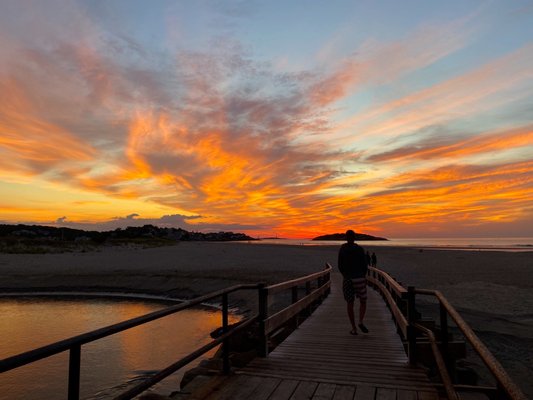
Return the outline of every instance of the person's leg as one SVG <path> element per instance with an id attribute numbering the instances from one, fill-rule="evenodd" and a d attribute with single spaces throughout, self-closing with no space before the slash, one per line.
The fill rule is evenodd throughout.
<path id="1" fill-rule="evenodd" d="M 361 300 L 360 298 L 359 316 L 359 323 L 362 324 L 366 313 L 367 303 L 365 298 L 365 300 Z"/>
<path id="2" fill-rule="evenodd" d="M 355 323 L 354 310 L 354 306 L 355 294 L 352 282 L 348 279 L 343 279 L 343 293 L 347 306 L 347 312 L 350 322 L 352 329 L 350 333 L 356 335 L 357 331 Z"/>
<path id="3" fill-rule="evenodd" d="M 353 300 L 347 302 L 347 311 L 351 326 L 352 326 L 352 331 L 353 333 L 357 332 L 356 323 L 355 325 L 354 306 L 354 302 Z"/>
<path id="4" fill-rule="evenodd" d="M 358 326 L 360 330 L 364 333 L 368 333 L 369 332 L 368 328 L 364 324 L 364 320 L 366 312 L 367 306 L 367 286 L 366 279 L 360 279 L 355 286 L 356 288 L 356 294 L 359 299 L 360 304 L 359 309 L 359 322 Z"/>

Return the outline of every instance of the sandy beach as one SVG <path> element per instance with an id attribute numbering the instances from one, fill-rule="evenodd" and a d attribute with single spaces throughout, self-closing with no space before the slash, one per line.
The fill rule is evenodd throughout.
<path id="1" fill-rule="evenodd" d="M 239 283 L 274 283 L 321 270 L 327 261 L 336 267 L 338 246 L 292 246 L 237 243 L 182 242 L 174 246 L 144 249 L 105 248 L 97 252 L 53 254 L 0 254 L 0 292 L 27 291 L 107 291 L 159 294 L 181 298 L 190 298 Z M 403 285 L 440 290 L 461 313 L 528 396 L 533 396 L 533 252 L 493 252 L 381 247 L 367 246 L 368 250 L 376 252 L 379 266 L 401 281 Z M 238 292 L 229 301 L 244 312 L 256 308 L 256 294 L 251 292 Z M 431 306 L 420 302 L 421 311 L 430 310 Z"/>

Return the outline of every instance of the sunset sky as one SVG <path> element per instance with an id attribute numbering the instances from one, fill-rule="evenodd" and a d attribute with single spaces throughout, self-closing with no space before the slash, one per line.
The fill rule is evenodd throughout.
<path id="1" fill-rule="evenodd" d="M 148 223 L 205 231 L 231 230 L 257 235 L 302 238 L 349 229 L 388 237 L 533 236 L 533 1 L 310 1 L 226 1 L 0 0 L 0 223 L 33 223 L 101 230 Z"/>

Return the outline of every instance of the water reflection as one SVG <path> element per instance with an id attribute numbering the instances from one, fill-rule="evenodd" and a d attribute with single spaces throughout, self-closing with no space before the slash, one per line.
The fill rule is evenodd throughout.
<path id="1" fill-rule="evenodd" d="M 87 399 L 111 397 L 124 389 L 123 384 L 139 376 L 165 367 L 210 341 L 209 333 L 221 324 L 221 312 L 195 309 L 181 312 L 82 346 L 81 361 L 81 397 Z M 0 359 L 85 332 L 142 315 L 165 307 L 165 304 L 142 301 L 93 299 L 89 300 L 31 299 L 0 299 L 0 313 L 2 320 L 0 327 Z M 0 375 L 0 400 L 19 399 L 66 398 L 68 373 L 68 353 L 63 353 Z M 163 393 L 177 390 L 182 372 L 167 379 L 157 387 Z M 230 324 L 237 321 L 236 316 L 230 316 Z"/>

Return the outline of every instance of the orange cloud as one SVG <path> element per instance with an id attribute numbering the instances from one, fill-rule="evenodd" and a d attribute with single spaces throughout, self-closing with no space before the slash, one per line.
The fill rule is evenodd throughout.
<path id="1" fill-rule="evenodd" d="M 426 145 L 420 146 L 412 145 L 381 154 L 377 154 L 369 157 L 369 161 L 385 161 L 401 159 L 422 159 L 449 158 L 458 159 L 482 153 L 504 151 L 533 145 L 533 127 L 526 127 L 508 131 L 477 135 L 463 140 L 459 140 L 454 143 L 441 145 L 428 140 Z"/>
<path id="2" fill-rule="evenodd" d="M 0 151 L 3 157 L 0 166 L 4 171 L 23 171 L 30 174 L 37 174 L 62 162 L 83 162 L 92 160 L 97 153 L 91 145 L 81 140 L 60 126 L 49 121 L 37 114 L 36 108 L 30 99 L 30 95 L 23 89 L 21 84 L 13 80 L 0 76 Z"/>

